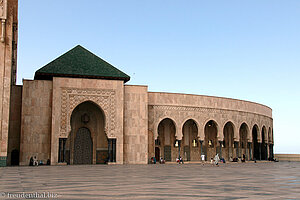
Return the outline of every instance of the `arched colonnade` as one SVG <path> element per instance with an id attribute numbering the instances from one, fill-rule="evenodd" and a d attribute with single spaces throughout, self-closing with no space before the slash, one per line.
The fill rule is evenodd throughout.
<path id="1" fill-rule="evenodd" d="M 212 158 L 218 153 L 220 157 L 229 160 L 235 158 L 241 158 L 245 156 L 246 160 L 267 160 L 273 157 L 273 129 L 272 124 L 260 122 L 249 122 L 245 121 L 237 122 L 233 120 L 223 120 L 224 122 L 211 118 L 201 121 L 193 117 L 188 117 L 181 121 L 176 120 L 168 115 L 158 120 L 154 133 L 155 145 L 155 155 L 157 158 L 162 157 L 167 161 L 175 161 L 176 158 L 180 156 L 187 161 L 196 161 L 201 159 L 201 154 L 205 155 L 206 160 L 210 160 Z"/>

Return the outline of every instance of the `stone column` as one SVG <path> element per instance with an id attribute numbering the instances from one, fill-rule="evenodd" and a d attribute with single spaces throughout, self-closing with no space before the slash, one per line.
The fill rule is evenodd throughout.
<path id="1" fill-rule="evenodd" d="M 273 151 L 273 144 L 269 144 L 269 156 L 272 160 L 274 158 Z"/>
<path id="2" fill-rule="evenodd" d="M 249 151 L 248 155 L 249 153 L 249 158 L 247 159 L 252 160 L 252 143 L 250 142 L 248 142 L 248 153 Z"/>
<path id="3" fill-rule="evenodd" d="M 223 141 L 219 141 L 220 148 L 219 146 L 220 149 L 219 150 L 219 157 L 222 158 L 222 147 Z"/>
<path id="4" fill-rule="evenodd" d="M 178 140 L 178 158 L 180 158 L 180 154 L 181 146 L 181 140 Z"/>
<path id="5" fill-rule="evenodd" d="M 108 162 L 112 162 L 112 145 L 111 144 L 112 140 L 110 139 L 108 139 Z"/>
<path id="6" fill-rule="evenodd" d="M 266 142 L 265 144 L 265 148 L 264 146 L 266 154 L 265 156 L 265 160 L 268 160 L 269 156 L 268 144 Z"/>
<path id="7" fill-rule="evenodd" d="M 262 143 L 258 143 L 259 151 L 259 160 L 261 160 L 261 149 Z"/>
<path id="8" fill-rule="evenodd" d="M 203 153 L 203 140 L 198 141 L 200 142 L 200 155 L 204 154 Z"/>
<path id="9" fill-rule="evenodd" d="M 236 157 L 240 157 L 239 152 L 239 142 L 238 141 L 234 141 L 234 147 L 236 151 Z"/>
<path id="10" fill-rule="evenodd" d="M 112 139 L 112 162 L 116 162 L 116 139 Z"/>

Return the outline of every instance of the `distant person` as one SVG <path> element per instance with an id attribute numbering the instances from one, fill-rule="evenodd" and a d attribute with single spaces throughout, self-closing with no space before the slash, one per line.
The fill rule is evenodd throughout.
<path id="1" fill-rule="evenodd" d="M 216 162 L 214 162 L 217 167 L 219 164 L 220 159 L 218 154 L 216 154 L 215 158 L 214 156 L 214 161 Z"/>
<path id="2" fill-rule="evenodd" d="M 182 157 L 179 158 L 179 163 L 184 164 Z"/>
<path id="3" fill-rule="evenodd" d="M 33 166 L 33 157 L 31 157 L 30 160 L 29 166 Z"/>
<path id="4" fill-rule="evenodd" d="M 156 158 L 155 157 L 151 157 L 151 162 L 152 164 L 156 164 Z"/>
<path id="5" fill-rule="evenodd" d="M 242 157 L 242 162 L 245 162 L 246 158 L 244 153 Z"/>
<path id="6" fill-rule="evenodd" d="M 50 165 L 50 159 L 47 160 L 47 165 Z"/>
<path id="7" fill-rule="evenodd" d="M 35 155 L 33 159 L 33 164 L 34 166 L 38 166 L 38 161 Z"/>
<path id="8" fill-rule="evenodd" d="M 201 158 L 202 165 L 204 165 L 205 159 L 205 155 L 203 154 L 202 153 Z"/>

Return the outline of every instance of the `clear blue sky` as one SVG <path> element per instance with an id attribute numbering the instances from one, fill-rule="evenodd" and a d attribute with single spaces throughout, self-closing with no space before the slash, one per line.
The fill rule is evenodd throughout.
<path id="1" fill-rule="evenodd" d="M 253 101 L 267 105 L 273 109 L 275 144 L 275 153 L 300 153 L 300 119 L 298 115 L 300 111 L 300 78 L 300 0 L 285 0 L 251 0 L 246 1 L 234 0 L 205 1 L 197 0 L 153 0 L 149 1 L 143 0 L 89 0 L 85 1 L 73 0 L 19 0 L 18 84 L 22 84 L 22 79 L 33 79 L 34 72 L 41 67 L 78 44 L 83 46 L 126 73 L 131 76 L 130 84 L 140 84 L 149 86 L 149 91 L 162 91 L 220 96 Z"/>

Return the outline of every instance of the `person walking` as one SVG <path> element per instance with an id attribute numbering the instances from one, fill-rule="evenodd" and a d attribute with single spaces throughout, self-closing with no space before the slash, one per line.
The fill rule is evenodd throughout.
<path id="1" fill-rule="evenodd" d="M 219 155 L 217 153 L 215 157 L 214 156 L 214 161 L 216 162 L 214 162 L 217 167 L 220 160 Z"/>

